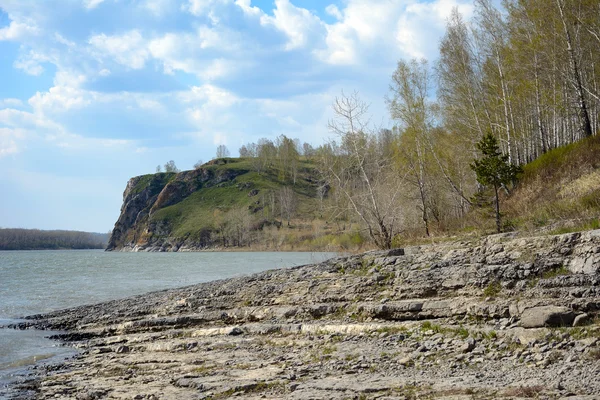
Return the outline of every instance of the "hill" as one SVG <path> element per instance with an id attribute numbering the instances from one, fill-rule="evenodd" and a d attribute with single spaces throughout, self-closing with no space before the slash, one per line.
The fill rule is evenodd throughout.
<path id="1" fill-rule="evenodd" d="M 59 230 L 16 229 L 0 229 L 0 250 L 48 250 L 71 249 L 104 249 L 108 241 L 108 234 L 75 231 Z"/>
<path id="2" fill-rule="evenodd" d="M 540 230 L 555 234 L 599 228 L 600 204 L 600 137 L 594 136 L 574 143 L 551 150 L 524 166 L 522 175 L 512 193 L 505 198 L 504 205 L 506 212 L 506 230 L 532 231 Z"/>
<path id="3" fill-rule="evenodd" d="M 140 176 L 131 179 L 127 184 L 120 216 L 112 233 L 107 250 L 156 251 L 178 251 L 237 246 L 267 248 L 296 248 L 309 247 L 306 242 L 314 239 L 311 223 L 319 216 L 321 208 L 318 196 L 319 182 L 313 162 L 305 159 L 299 160 L 295 175 L 290 177 L 274 166 L 258 173 L 253 166 L 251 158 L 221 158 L 210 162 L 197 169 L 178 173 L 159 173 Z"/>

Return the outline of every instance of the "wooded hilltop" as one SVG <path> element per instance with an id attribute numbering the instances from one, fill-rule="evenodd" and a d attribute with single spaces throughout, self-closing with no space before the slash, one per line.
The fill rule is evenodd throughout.
<path id="1" fill-rule="evenodd" d="M 512 230 L 529 230 L 547 226 L 552 231 L 598 227 L 600 175 L 597 171 L 600 94 L 600 55 L 596 50 L 600 42 L 600 8 L 595 0 L 507 0 L 500 11 L 488 0 L 476 0 L 473 18 L 467 21 L 454 9 L 441 40 L 439 58 L 431 64 L 426 60 L 400 60 L 393 74 L 386 100 L 394 126 L 388 129 L 372 125 L 368 108 L 357 93 L 343 93 L 333 101 L 334 118 L 328 123 L 334 139 L 316 148 L 282 135 L 274 141 L 266 139 L 240 147 L 240 159 L 218 158 L 191 171 L 161 173 L 132 179 L 125 193 L 123 208 L 108 249 L 155 250 L 181 250 L 214 247 L 241 247 L 291 249 L 357 249 L 375 246 L 386 249 L 408 241 L 430 237 Z M 514 167 L 512 179 L 500 179 L 500 169 L 486 171 L 493 180 L 480 177 L 476 160 L 482 160 L 482 140 L 492 137 L 491 155 Z M 219 156 L 228 155 L 222 148 Z"/>

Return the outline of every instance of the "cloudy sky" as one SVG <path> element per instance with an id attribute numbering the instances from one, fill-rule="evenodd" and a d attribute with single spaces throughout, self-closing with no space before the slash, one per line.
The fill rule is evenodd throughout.
<path id="1" fill-rule="evenodd" d="M 224 143 L 235 157 L 239 146 L 263 137 L 274 138 L 281 134 L 320 146 L 329 135 L 326 126 L 331 114 L 331 102 L 342 91 L 358 90 L 362 98 L 370 103 L 374 121 L 389 126 L 384 98 L 397 60 L 421 56 L 434 60 L 447 17 L 456 5 L 467 18 L 472 12 L 472 0 L 11 0 L 0 1 L 0 227 L 83 230 L 105 232 L 111 229 L 119 214 L 123 191 L 129 177 L 154 172 L 157 165 L 173 159 L 180 169 L 191 169 L 196 160 L 211 160 L 217 146 Z"/>

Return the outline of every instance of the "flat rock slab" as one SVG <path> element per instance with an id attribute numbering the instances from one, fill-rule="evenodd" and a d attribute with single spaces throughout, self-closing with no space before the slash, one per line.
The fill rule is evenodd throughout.
<path id="1" fill-rule="evenodd" d="M 553 327 L 572 326 L 575 316 L 574 312 L 570 308 L 559 306 L 542 306 L 538 307 L 533 307 L 524 310 L 521 317 L 521 326 L 527 328 Z"/>

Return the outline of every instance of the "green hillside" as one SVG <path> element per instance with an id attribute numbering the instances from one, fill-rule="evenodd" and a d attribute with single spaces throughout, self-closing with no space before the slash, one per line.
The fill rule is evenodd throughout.
<path id="1" fill-rule="evenodd" d="M 278 209 L 277 204 L 279 200 L 275 198 L 275 208 L 268 204 L 270 196 L 277 197 L 278 191 L 285 187 L 291 188 L 296 196 L 297 205 L 294 214 L 295 219 L 302 220 L 310 220 L 316 217 L 317 204 L 315 179 L 316 173 L 312 162 L 301 160 L 298 177 L 295 184 L 283 178 L 279 170 L 272 168 L 262 173 L 253 171 L 250 160 L 229 158 L 218 163 L 205 167 L 216 172 L 233 171 L 240 174 L 233 179 L 210 187 L 206 187 L 193 193 L 178 203 L 161 209 L 154 213 L 150 218 L 151 222 L 166 221 L 171 227 L 172 236 L 185 237 L 198 234 L 202 229 L 214 229 L 219 215 L 232 210 L 246 209 L 257 218 L 281 220 L 281 213 Z M 256 195 L 250 195 L 255 191 Z"/>
<path id="2" fill-rule="evenodd" d="M 108 245 L 108 250 L 121 250 L 172 251 L 240 247 L 258 249 L 298 250 L 319 249 L 334 249 L 354 247 L 364 242 L 355 225 L 327 213 L 328 187 L 324 190 L 313 160 L 301 157 L 291 166 L 282 167 L 272 163 L 259 167 L 256 158 L 223 158 L 214 160 L 195 170 L 176 173 L 156 173 L 132 178 L 125 192 L 123 208 Z"/>

